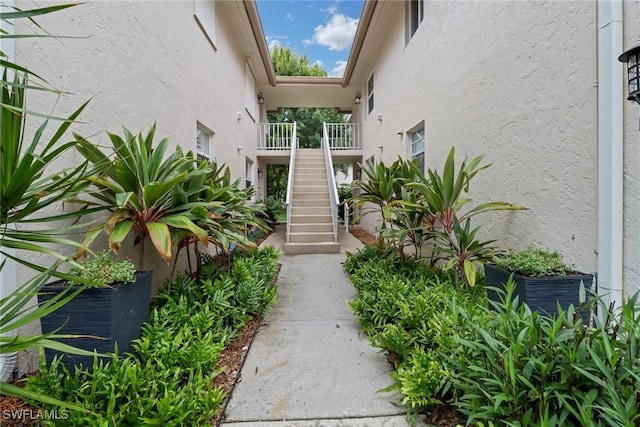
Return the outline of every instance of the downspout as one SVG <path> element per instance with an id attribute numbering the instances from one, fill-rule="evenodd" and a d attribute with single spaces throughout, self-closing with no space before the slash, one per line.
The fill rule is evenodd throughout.
<path id="1" fill-rule="evenodd" d="M 622 0 L 597 0 L 597 32 L 598 117 L 597 121 L 598 135 L 598 197 L 598 260 L 597 264 L 598 280 L 598 292 L 607 305 L 614 304 L 618 308 L 623 300 L 623 102 L 623 79 L 622 64 L 616 59 L 623 50 Z"/>

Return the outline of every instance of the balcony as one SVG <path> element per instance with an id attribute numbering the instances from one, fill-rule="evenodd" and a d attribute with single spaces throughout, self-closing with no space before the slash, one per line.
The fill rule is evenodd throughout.
<path id="1" fill-rule="evenodd" d="M 334 157 L 350 157 L 362 155 L 362 124 L 340 123 L 326 123 L 328 144 Z M 259 123 L 257 143 L 258 155 L 274 157 L 284 155 L 288 156 L 291 149 L 291 144 L 293 127 L 293 123 Z M 297 138 L 296 144 L 300 149 L 300 138 Z"/>

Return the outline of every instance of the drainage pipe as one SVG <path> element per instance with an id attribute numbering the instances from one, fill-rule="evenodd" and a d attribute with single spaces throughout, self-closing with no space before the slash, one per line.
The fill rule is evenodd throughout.
<path id="1" fill-rule="evenodd" d="M 623 68 L 617 58 L 623 50 L 623 9 L 623 0 L 597 0 L 597 45 L 598 106 L 597 110 L 598 136 L 598 186 L 597 190 L 598 206 L 598 291 L 608 305 L 612 303 L 619 308 L 623 297 L 623 104 Z"/>

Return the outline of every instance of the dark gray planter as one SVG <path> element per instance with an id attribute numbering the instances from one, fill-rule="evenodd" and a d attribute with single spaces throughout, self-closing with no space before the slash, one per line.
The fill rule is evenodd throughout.
<path id="1" fill-rule="evenodd" d="M 104 339 L 84 338 L 60 339 L 61 342 L 86 350 L 101 353 L 112 353 L 117 345 L 119 354 L 132 351 L 132 341 L 140 337 L 142 324 L 148 320 L 152 280 L 152 271 L 136 272 L 136 283 L 117 283 L 107 287 L 85 289 L 61 308 L 41 319 L 42 333 L 49 333 L 57 330 L 56 334 L 73 334 L 97 336 Z M 81 364 L 92 370 L 93 357 L 68 354 L 45 348 L 46 363 L 50 365 L 55 355 L 62 355 L 64 364 L 72 373 L 74 365 Z M 38 298 L 39 303 L 43 303 L 64 290 L 67 286 L 65 281 L 56 281 L 44 286 Z"/>
<path id="2" fill-rule="evenodd" d="M 593 281 L 593 275 L 577 272 L 573 275 L 545 277 L 529 277 L 513 274 L 513 279 L 516 286 L 513 297 L 518 296 L 520 301 L 526 303 L 531 309 L 547 315 L 557 315 L 557 302 L 565 310 L 572 304 L 577 311 L 579 304 L 579 291 L 581 282 L 583 282 L 587 295 Z M 488 300 L 499 302 L 500 298 L 497 292 L 489 287 L 504 288 L 512 273 L 493 264 L 485 263 L 484 268 Z M 580 313 L 585 323 L 589 320 L 589 313 L 586 309 Z"/>

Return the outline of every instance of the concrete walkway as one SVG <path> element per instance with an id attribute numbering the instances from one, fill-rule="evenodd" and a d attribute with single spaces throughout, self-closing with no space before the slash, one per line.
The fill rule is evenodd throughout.
<path id="1" fill-rule="evenodd" d="M 254 339 L 241 373 L 241 381 L 236 386 L 226 410 L 225 426 L 242 427 L 314 427 L 318 426 L 363 427 L 387 426 L 398 427 L 409 425 L 404 416 L 404 408 L 397 404 L 398 395 L 377 392 L 392 383 L 389 374 L 390 366 L 383 355 L 370 345 L 365 335 L 359 333 L 359 326 L 347 303 L 355 297 L 355 291 L 343 272 L 342 264 L 346 256 L 342 253 L 323 255 L 295 255 L 281 257 L 282 268 L 279 275 L 279 299 L 267 316 Z M 361 247 L 360 242 L 347 232 L 341 238 L 342 250 L 354 251 Z M 280 231 L 272 235 L 262 245 L 273 245 L 281 249 L 284 239 Z"/>

